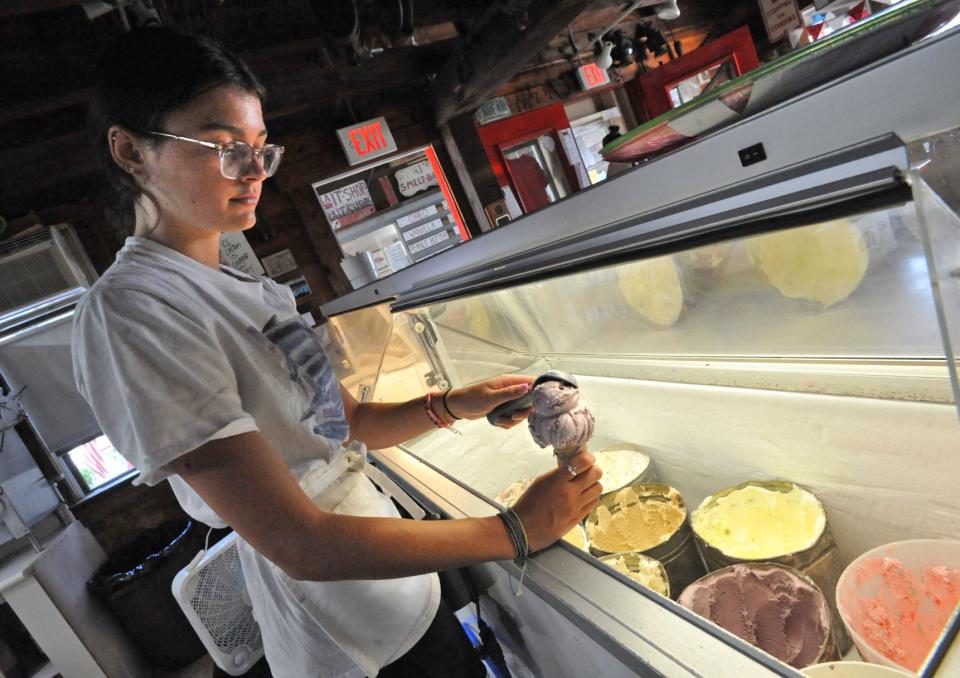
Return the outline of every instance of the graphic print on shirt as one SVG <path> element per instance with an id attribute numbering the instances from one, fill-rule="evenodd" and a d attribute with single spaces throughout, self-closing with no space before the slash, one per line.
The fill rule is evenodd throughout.
<path id="1" fill-rule="evenodd" d="M 338 382 L 318 337 L 299 316 L 280 321 L 273 315 L 260 331 L 282 353 L 292 381 L 302 386 L 311 400 L 309 405 L 301 417 L 302 422 L 314 417 L 313 433 L 338 442 L 346 441 L 349 432 Z"/>

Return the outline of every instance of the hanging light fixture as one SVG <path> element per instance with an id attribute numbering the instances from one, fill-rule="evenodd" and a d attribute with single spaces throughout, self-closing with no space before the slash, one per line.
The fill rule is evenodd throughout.
<path id="1" fill-rule="evenodd" d="M 678 0 L 669 0 L 657 5 L 655 8 L 657 17 L 663 20 L 674 20 L 680 17 L 680 10 L 678 6 Z"/>
<path id="2" fill-rule="evenodd" d="M 609 41 L 604 41 L 602 44 L 602 48 L 596 60 L 596 65 L 600 68 L 606 70 L 612 67 L 613 64 L 612 51 L 614 47 L 614 43 Z"/>
<path id="3" fill-rule="evenodd" d="M 658 18 L 665 20 L 674 20 L 680 16 L 680 10 L 678 6 L 678 0 L 666 0 L 650 7 L 649 0 L 634 0 L 617 18 L 612 24 L 598 34 L 594 50 L 597 55 L 596 65 L 605 70 L 615 65 L 621 66 L 634 62 L 633 51 L 633 44 L 620 31 L 614 31 L 617 24 L 645 3 L 648 5 L 644 9 L 651 14 L 655 12 Z M 614 33 L 620 33 L 620 40 L 614 39 Z"/>

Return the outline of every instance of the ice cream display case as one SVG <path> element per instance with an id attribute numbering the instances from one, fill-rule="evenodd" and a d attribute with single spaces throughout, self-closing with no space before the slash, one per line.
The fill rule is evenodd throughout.
<path id="1" fill-rule="evenodd" d="M 599 185 L 496 232 L 511 243 L 482 245 L 486 236 L 406 270 L 407 278 L 353 294 L 326 307 L 335 363 L 344 386 L 363 401 L 396 401 L 502 374 L 567 374 L 594 416 L 588 445 L 604 472 L 601 504 L 560 543 L 532 557 L 523 572 L 507 562 L 483 568 L 489 595 L 483 615 L 533 675 L 796 675 L 822 663 L 861 658 L 894 672 L 856 675 L 953 675 L 960 585 L 960 423 L 956 355 L 960 333 L 960 214 L 941 189 L 960 180 L 960 164 L 936 149 L 956 141 L 960 118 L 953 110 L 879 110 L 837 136 L 848 143 L 817 149 L 817 142 L 779 144 L 768 131 L 830 119 L 831 103 L 870 100 L 869 79 L 879 71 L 916 89 L 914 101 L 931 101 L 944 84 L 909 77 L 924 65 L 960 85 L 938 59 L 959 49 L 958 33 L 948 33 L 850 77 L 841 90 L 826 88 Z M 556 466 L 556 459 L 526 425 L 505 430 L 468 420 L 372 455 L 378 465 L 428 508 L 453 517 L 492 514 L 516 500 L 530 479 Z M 766 168 L 737 163 L 715 177 L 702 164 L 751 145 L 748 140 L 777 148 Z M 594 214 L 577 225 L 569 215 Z M 671 189 L 656 189 L 667 174 Z"/>

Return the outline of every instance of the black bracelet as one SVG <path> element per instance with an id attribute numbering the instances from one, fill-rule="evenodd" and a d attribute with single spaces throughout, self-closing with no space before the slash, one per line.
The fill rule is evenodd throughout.
<path id="1" fill-rule="evenodd" d="M 451 390 L 452 389 L 448 389 L 443 392 L 441 400 L 444 407 L 448 414 L 456 421 L 461 420 L 461 418 L 453 414 L 447 402 L 447 397 Z"/>
<path id="2" fill-rule="evenodd" d="M 511 508 L 507 508 L 497 515 L 505 525 L 516 555 L 513 562 L 520 568 L 524 565 L 529 555 L 529 545 L 525 529 L 518 515 Z"/>

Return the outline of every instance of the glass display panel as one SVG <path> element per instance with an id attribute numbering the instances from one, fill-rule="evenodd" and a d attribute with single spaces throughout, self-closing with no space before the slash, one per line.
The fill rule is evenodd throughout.
<path id="1" fill-rule="evenodd" d="M 958 378 L 960 354 L 960 218 L 921 178 L 914 178 L 914 192 L 918 203 L 922 209 L 922 226 L 931 266 L 931 274 L 941 323 L 945 351 L 952 369 L 952 379 L 955 400 L 960 408 L 960 382 Z"/>
<path id="2" fill-rule="evenodd" d="M 442 311 L 430 310 L 441 327 L 464 333 L 463 321 L 451 317 L 457 302 L 473 324 L 502 324 L 506 313 L 518 324 L 517 313 L 536 329 L 524 337 L 499 335 L 490 339 L 515 351 L 536 350 L 555 354 L 649 356 L 881 358 L 941 358 L 942 347 L 915 210 L 912 205 L 690 250 L 685 252 L 520 286 L 510 291 L 515 306 L 509 312 L 492 296 L 447 303 Z"/>
<path id="3" fill-rule="evenodd" d="M 869 653 L 866 593 L 855 585 L 853 571 L 873 572 L 884 557 L 896 558 L 924 597 L 930 592 L 928 574 L 937 567 L 947 589 L 960 591 L 960 502 L 954 484 L 960 475 L 959 424 L 944 341 L 955 341 L 960 292 L 953 272 L 960 267 L 960 224 L 955 213 L 923 185 L 917 183 L 917 203 L 741 239 L 444 302 L 394 314 L 372 398 L 391 401 L 508 372 L 535 374 L 558 368 L 573 373 L 597 420 L 589 448 L 603 461 L 605 494 L 600 507 L 566 540 L 597 565 L 635 574 L 636 587 L 665 594 L 794 667 L 849 655 L 855 639 Z M 457 431 L 433 431 L 402 448 L 499 505 L 513 503 L 530 479 L 557 466 L 550 449 L 540 449 L 523 425 L 504 431 L 482 420 L 457 422 Z M 773 645 L 732 624 L 728 612 L 712 610 L 711 596 L 749 597 L 780 581 L 804 607 L 779 612 L 802 614 L 814 640 L 782 636 Z M 877 654 L 916 672 L 924 657 L 917 649 L 875 640 Z M 925 601 L 918 608 L 932 629 L 956 604 L 950 593 L 932 613 Z M 906 540 L 941 540 L 940 545 L 889 546 Z M 335 320 L 349 341 L 352 314 Z M 649 502 L 658 507 L 660 518 L 644 518 Z M 662 566 L 662 582 L 647 577 Z"/>

